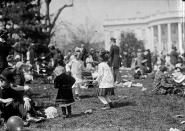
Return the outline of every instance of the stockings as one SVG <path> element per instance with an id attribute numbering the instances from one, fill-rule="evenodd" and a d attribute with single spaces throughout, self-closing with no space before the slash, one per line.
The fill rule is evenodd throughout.
<path id="1" fill-rule="evenodd" d="M 71 115 L 71 111 L 72 113 L 71 109 L 71 105 L 70 105 L 66 107 L 62 107 L 61 106 L 63 115 L 68 115 L 66 114 Z"/>

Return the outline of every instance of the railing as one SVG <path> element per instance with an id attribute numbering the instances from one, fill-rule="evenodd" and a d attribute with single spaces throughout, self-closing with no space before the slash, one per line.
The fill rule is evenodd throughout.
<path id="1" fill-rule="evenodd" d="M 138 17 L 126 18 L 110 19 L 106 19 L 104 23 L 104 26 L 114 25 L 125 24 L 137 24 L 135 23 L 142 24 L 146 24 L 152 21 L 157 20 L 168 18 L 178 17 L 182 17 L 182 11 L 180 10 L 176 11 L 178 10 L 171 10 L 173 11 L 164 12 L 160 12 L 146 16 L 142 17 Z"/>

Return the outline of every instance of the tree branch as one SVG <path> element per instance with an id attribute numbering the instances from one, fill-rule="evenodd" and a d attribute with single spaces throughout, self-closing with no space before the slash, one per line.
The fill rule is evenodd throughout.
<path id="1" fill-rule="evenodd" d="M 56 22 L 59 16 L 64 9 L 68 7 L 72 7 L 73 5 L 73 3 L 68 5 L 66 4 L 58 10 L 58 11 L 55 17 L 54 18 L 54 19 L 50 26 L 49 32 L 50 34 L 52 30 L 55 25 Z"/>

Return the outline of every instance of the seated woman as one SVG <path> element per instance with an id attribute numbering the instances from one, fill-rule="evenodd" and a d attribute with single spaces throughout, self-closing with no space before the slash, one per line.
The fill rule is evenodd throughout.
<path id="1" fill-rule="evenodd" d="M 10 68 L 6 68 L 2 73 L 3 74 L 7 72 L 11 72 L 11 76 L 12 76 L 9 82 L 11 83 L 11 88 L 13 88 L 15 90 L 19 91 L 23 93 L 24 92 L 28 92 L 26 93 L 30 94 L 30 87 L 27 85 L 25 85 L 26 81 L 25 76 L 26 71 L 25 70 L 26 68 L 24 67 L 26 67 L 24 63 L 22 62 L 17 62 L 15 66 L 15 68 L 11 68 L 10 66 Z"/>
<path id="2" fill-rule="evenodd" d="M 1 117 L 4 118 L 5 121 L 7 121 L 9 117 L 14 116 L 18 116 L 22 118 L 25 124 L 31 120 L 32 121 L 36 121 L 36 122 L 41 120 L 41 118 L 37 118 L 30 116 L 34 113 L 35 115 L 35 111 L 33 108 L 31 99 L 26 95 L 19 92 L 11 88 L 10 83 L 11 82 L 9 82 L 12 77 L 12 73 L 7 71 L 0 75 L 0 111 L 2 112 Z"/>
<path id="3" fill-rule="evenodd" d="M 147 75 L 147 73 L 150 73 L 150 70 L 148 66 L 147 65 L 147 60 L 145 59 L 141 61 L 141 65 L 140 68 L 142 72 L 142 75 Z"/>
<path id="4" fill-rule="evenodd" d="M 140 79 L 142 74 L 141 70 L 139 66 L 136 66 L 134 72 L 134 79 Z"/>
<path id="5" fill-rule="evenodd" d="M 172 74 L 174 82 L 174 86 L 177 92 L 178 89 L 183 89 L 185 86 L 185 75 L 182 73 L 182 69 L 180 67 L 176 67 Z M 184 94 L 184 91 L 183 92 Z"/>
<path id="6" fill-rule="evenodd" d="M 156 72 L 154 80 L 154 87 L 153 92 L 156 94 L 164 94 L 171 93 L 171 92 L 173 88 L 173 80 L 170 76 L 170 75 L 167 74 L 167 67 L 166 67 L 163 65 L 162 65 L 158 68 L 160 69 Z"/>

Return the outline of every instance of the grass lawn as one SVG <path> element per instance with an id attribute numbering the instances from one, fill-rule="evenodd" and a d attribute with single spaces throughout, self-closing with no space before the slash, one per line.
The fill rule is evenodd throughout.
<path id="1" fill-rule="evenodd" d="M 185 110 L 185 102 L 184 98 L 179 97 L 170 95 L 154 95 L 151 93 L 152 85 L 152 80 L 146 79 L 140 82 L 148 89 L 142 93 L 141 87 L 129 87 L 131 88 L 123 87 L 118 87 L 114 90 L 116 95 L 111 98 L 115 104 L 115 108 L 105 111 L 101 110 L 102 104 L 99 100 L 95 95 L 95 90 L 93 89 L 83 90 L 83 99 L 79 101 L 76 101 L 72 107 L 73 117 L 71 118 L 64 119 L 60 117 L 53 119 L 48 120 L 42 123 L 35 124 L 31 124 L 30 129 L 34 131 L 169 131 L 170 128 L 177 128 L 182 130 L 185 129 L 185 125 L 179 123 L 183 120 L 185 120 L 185 118 L 177 118 L 174 116 L 181 114 L 183 115 L 185 113 L 184 108 Z M 54 102 L 56 94 L 56 90 L 53 87 L 53 85 L 32 85 L 36 92 L 45 92 L 52 97 L 50 98 L 41 98 L 37 100 L 44 101 Z M 83 112 L 89 109 L 93 109 L 93 114 L 84 114 Z M 61 110 L 58 111 L 61 113 Z M 127 96 L 126 98 L 123 96 Z"/>

